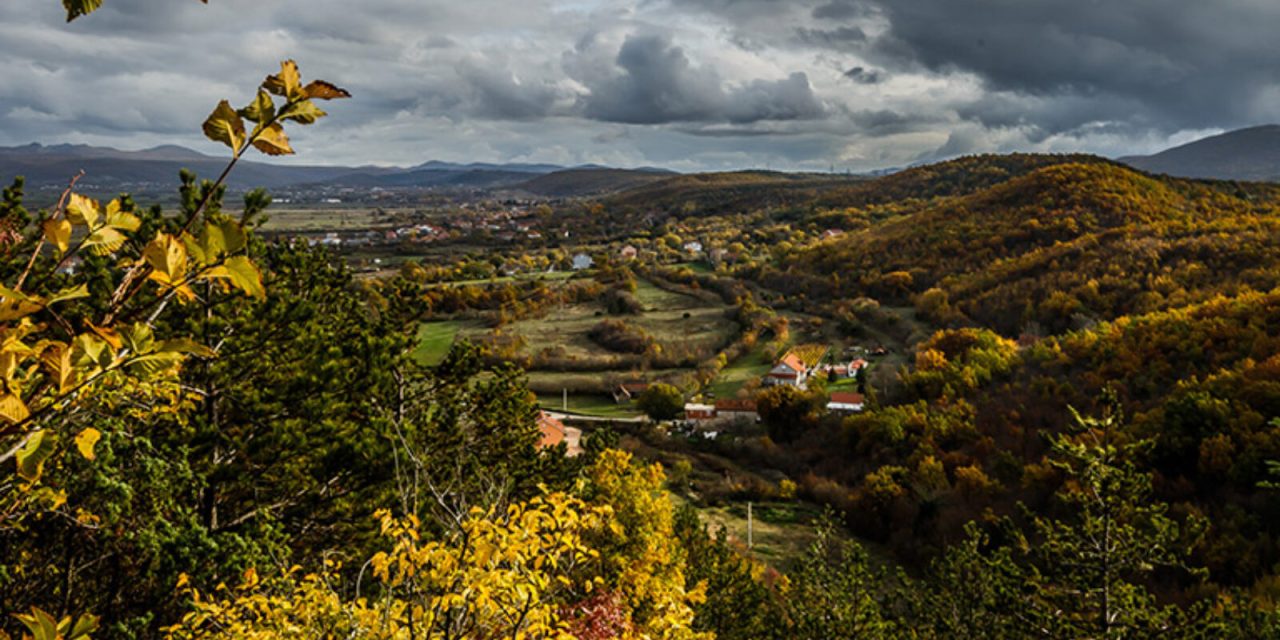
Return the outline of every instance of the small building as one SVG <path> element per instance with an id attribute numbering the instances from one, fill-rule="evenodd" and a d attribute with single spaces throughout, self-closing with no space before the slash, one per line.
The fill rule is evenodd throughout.
<path id="1" fill-rule="evenodd" d="M 844 232 L 838 229 L 828 229 L 823 232 L 821 237 L 825 240 L 841 236 Z"/>
<path id="2" fill-rule="evenodd" d="M 566 436 L 566 426 L 558 419 L 552 416 L 543 410 L 539 415 L 537 423 L 541 436 L 539 443 L 539 448 L 546 448 L 553 447 L 564 441 Z"/>
<path id="3" fill-rule="evenodd" d="M 616 403 L 621 404 L 630 401 L 648 389 L 649 384 L 645 382 L 630 382 L 618 385 L 613 392 L 613 396 Z"/>
<path id="4" fill-rule="evenodd" d="M 759 418 L 756 402 L 750 399 L 717 399 L 714 405 L 716 418 L 733 421 L 738 419 L 757 422 Z"/>
<path id="5" fill-rule="evenodd" d="M 638 250 L 633 245 L 626 245 L 619 252 L 620 259 L 629 261 L 637 258 Z"/>
<path id="6" fill-rule="evenodd" d="M 865 403 L 864 395 L 852 392 L 832 392 L 826 407 L 829 412 L 845 414 L 856 413 L 863 411 Z"/>
<path id="7" fill-rule="evenodd" d="M 696 241 L 692 241 L 683 245 L 683 248 L 688 252 L 692 254 L 700 254 L 703 250 L 703 243 Z"/>
<path id="8" fill-rule="evenodd" d="M 572 267 L 574 271 L 579 271 L 591 268 L 594 263 L 593 259 L 588 255 L 580 253 L 572 257 Z"/>
<path id="9" fill-rule="evenodd" d="M 828 345 L 814 344 L 806 344 L 796 346 L 786 352 L 764 378 L 762 382 L 765 386 L 786 385 L 793 386 L 801 389 L 806 388 L 808 378 L 816 372 L 821 371 L 820 366 L 830 349 Z"/>
<path id="10" fill-rule="evenodd" d="M 562 421 L 544 411 L 540 411 L 537 423 L 540 432 L 539 449 L 553 448 L 563 442 L 566 446 L 566 455 L 572 457 L 580 454 L 582 450 L 580 445 L 582 430 L 564 425 Z"/>
<path id="11" fill-rule="evenodd" d="M 686 420 L 697 421 L 706 421 L 716 419 L 716 406 L 699 403 L 685 403 L 684 410 Z"/>
<path id="12" fill-rule="evenodd" d="M 808 369 L 796 354 L 788 352 L 774 366 L 765 377 L 764 382 L 765 386 L 784 385 L 803 387 L 808 376 Z"/>

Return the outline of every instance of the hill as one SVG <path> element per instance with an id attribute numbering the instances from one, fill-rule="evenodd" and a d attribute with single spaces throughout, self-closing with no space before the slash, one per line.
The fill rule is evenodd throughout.
<path id="1" fill-rule="evenodd" d="M 623 191 L 603 199 L 607 207 L 628 210 L 662 211 L 668 213 L 692 213 L 707 215 L 764 208 L 811 204 L 824 192 L 867 180 L 863 177 L 834 174 L 801 174 L 764 171 L 729 172 L 677 175 Z"/>
<path id="2" fill-rule="evenodd" d="M 577 197 L 606 195 L 637 188 L 665 179 L 672 174 L 650 170 L 632 170 L 601 168 L 576 168 L 544 174 L 515 186 L 520 189 L 538 195 L 553 197 Z"/>
<path id="3" fill-rule="evenodd" d="M 1014 337 L 1029 327 L 1055 333 L 1101 320 L 1170 308 L 1245 289 L 1265 291 L 1280 285 L 1280 249 L 1270 239 L 1280 232 L 1280 188 L 1149 177 L 1114 163 L 1051 165 L 971 193 L 925 201 L 898 201 L 888 219 L 877 210 L 852 208 L 844 212 L 845 227 L 859 229 L 798 252 L 770 283 L 818 299 L 863 295 L 921 305 L 939 323 L 978 323 Z"/>
<path id="4" fill-rule="evenodd" d="M 653 169 L 621 170 L 590 166 L 567 169 L 559 165 L 516 163 L 508 164 L 478 163 L 462 164 L 432 161 L 411 168 L 282 165 L 246 160 L 240 162 L 228 181 L 231 189 L 237 191 L 256 187 L 277 188 L 320 185 L 361 188 L 416 189 L 451 188 L 482 189 L 505 189 L 528 183 L 529 193 L 559 197 L 605 194 L 637 186 L 671 173 Z M 169 190 L 180 170 L 186 168 L 206 177 L 219 174 L 227 159 L 172 145 L 137 151 L 128 151 L 84 145 L 30 145 L 0 148 L 0 175 L 25 177 L 30 188 L 63 188 L 69 178 L 84 170 L 83 188 L 105 191 L 126 191 Z M 542 181 L 538 177 L 556 175 Z"/>
<path id="5" fill-rule="evenodd" d="M 1183 177 L 1257 181 L 1280 181 L 1280 125 L 1263 125 L 1229 132 L 1195 141 L 1148 156 L 1121 157 L 1119 161 L 1147 172 Z"/>

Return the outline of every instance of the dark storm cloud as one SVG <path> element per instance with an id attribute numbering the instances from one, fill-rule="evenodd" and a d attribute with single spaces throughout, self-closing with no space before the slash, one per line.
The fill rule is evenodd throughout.
<path id="1" fill-rule="evenodd" d="M 590 92 L 583 100 L 583 113 L 586 117 L 603 121 L 636 124 L 652 124 L 676 122 L 720 121 L 746 123 L 767 120 L 793 120 L 820 118 L 826 110 L 813 92 L 806 73 L 796 72 L 781 80 L 753 80 L 740 86 L 728 86 L 713 68 L 694 66 L 681 47 L 675 45 L 665 35 L 635 35 L 627 38 L 618 53 L 615 61 L 617 73 L 588 85 Z"/>
<path id="2" fill-rule="evenodd" d="M 171 142 L 219 152 L 198 134 L 205 114 L 222 97 L 241 104 L 282 58 L 298 58 L 305 76 L 330 79 L 355 93 L 321 126 L 297 128 L 296 148 L 324 150 L 322 161 L 416 163 L 429 159 L 669 165 L 687 169 L 757 166 L 820 168 L 845 161 L 866 168 L 976 151 L 1081 150 L 1117 155 L 1149 151 L 1219 129 L 1280 120 L 1280 48 L 1271 31 L 1280 21 L 1280 3 L 1271 0 L 689 0 L 365 0 L 357 5 L 336 0 L 110 0 L 94 15 L 67 26 L 56 0 L 0 1 L 0 143 L 81 142 L 133 148 Z"/>
<path id="3" fill-rule="evenodd" d="M 867 69 L 861 66 L 856 66 L 844 72 L 844 77 L 861 84 L 877 84 L 882 81 L 882 76 L 881 72 Z"/>
<path id="4" fill-rule="evenodd" d="M 1035 125 L 1061 130 L 1097 119 L 1119 120 L 1142 119 L 1167 129 L 1244 124 L 1259 116 L 1259 99 L 1280 81 L 1280 48 L 1276 47 L 1273 27 L 1280 21 L 1280 3 L 1255 0 L 1230 0 L 1210 2 L 1059 0 L 1008 2 L 997 0 L 895 0 L 879 3 L 888 24 L 888 32 L 874 44 L 873 53 L 895 66 L 919 65 L 934 72 L 969 72 L 980 77 L 991 91 L 1067 99 L 1077 107 L 1070 116 L 1053 110 L 1029 113 L 1028 117 L 1049 116 Z"/>

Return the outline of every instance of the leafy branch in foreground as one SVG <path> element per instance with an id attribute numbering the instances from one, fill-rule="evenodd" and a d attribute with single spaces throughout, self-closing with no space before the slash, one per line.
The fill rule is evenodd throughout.
<path id="1" fill-rule="evenodd" d="M 24 530 L 24 516 L 42 511 L 56 511 L 66 503 L 66 493 L 41 483 L 46 465 L 69 440 L 85 460 L 93 461 L 103 426 L 94 416 L 127 414 L 126 405 L 159 412 L 186 401 L 176 373 L 187 356 L 214 358 L 217 351 L 191 338 L 157 336 L 156 324 L 169 304 L 195 301 L 217 289 L 264 298 L 261 272 L 249 255 L 248 206 L 245 217 L 237 221 L 218 212 L 227 176 L 249 146 L 272 155 L 293 153 L 282 125 L 287 120 L 309 125 L 325 115 L 311 100 L 349 97 L 348 92 L 320 80 L 303 87 L 294 61 L 285 61 L 279 74 L 266 78 L 253 104 L 237 113 L 223 100 L 205 124 L 205 134 L 232 147 L 233 157 L 216 181 L 194 187 L 194 178 L 186 177 L 193 198 L 176 218 L 165 219 L 157 209 L 141 213 L 127 196 L 103 203 L 75 191 L 80 175 L 72 179 L 52 211 L 31 216 L 21 204 L 23 182 L 19 179 L 0 202 L 0 226 L 8 231 L 0 242 L 0 463 L 16 460 L 16 480 L 0 479 L 0 529 Z M 80 617 L 65 630 L 42 610 L 34 609 L 28 625 L 39 639 L 61 637 L 83 628 Z M 245 118 L 256 123 L 251 133 L 244 133 Z M 286 98 L 278 109 L 270 94 Z M 193 285 L 203 282 L 202 295 Z"/>

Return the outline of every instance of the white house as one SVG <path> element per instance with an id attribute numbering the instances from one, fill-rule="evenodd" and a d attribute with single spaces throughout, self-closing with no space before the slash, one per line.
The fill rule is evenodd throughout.
<path id="1" fill-rule="evenodd" d="M 804 388 L 809 372 L 808 368 L 797 354 L 788 351 L 774 366 L 765 377 L 763 383 L 767 386 L 786 385 Z"/>
<path id="2" fill-rule="evenodd" d="M 572 268 L 577 271 L 585 270 L 592 267 L 594 263 L 592 258 L 588 255 L 579 253 L 572 258 Z"/>

